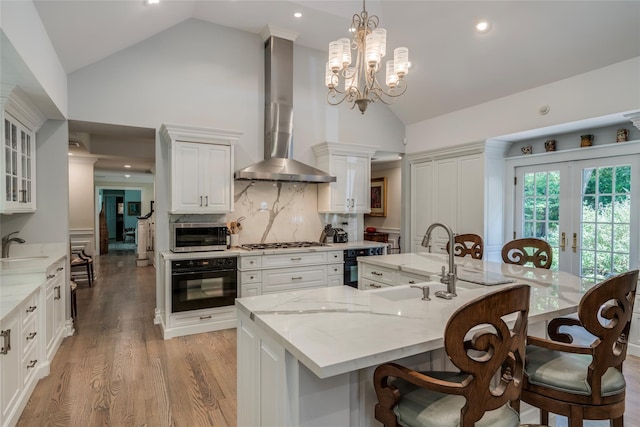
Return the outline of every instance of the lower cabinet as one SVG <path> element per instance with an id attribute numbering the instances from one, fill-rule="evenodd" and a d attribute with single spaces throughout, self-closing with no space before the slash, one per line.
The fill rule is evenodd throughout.
<path id="1" fill-rule="evenodd" d="M 383 287 L 416 284 L 422 282 L 427 282 L 433 280 L 431 276 L 427 275 L 422 275 L 403 271 L 392 268 L 381 266 L 360 261 L 358 270 L 359 274 L 359 289 L 363 290 L 378 289 Z"/>
<path id="2" fill-rule="evenodd" d="M 48 360 L 51 360 L 59 347 L 64 337 L 65 321 L 65 270 L 65 260 L 62 260 L 49 267 L 47 271 L 45 290 L 46 331 L 45 335 L 46 345 L 46 355 Z"/>
<path id="3" fill-rule="evenodd" d="M 240 296 L 244 297 L 303 289 L 343 285 L 344 281 L 343 268 L 343 251 L 314 251 L 312 252 L 297 252 L 278 254 L 241 256 L 239 264 L 239 282 Z"/>
<path id="4" fill-rule="evenodd" d="M 42 345 L 40 337 L 42 307 L 40 305 L 40 288 L 37 288 L 31 295 L 10 314 L 0 321 L 1 340 L 0 349 L 0 391 L 1 426 L 15 425 L 28 399 L 41 375 L 39 374 L 42 360 Z"/>

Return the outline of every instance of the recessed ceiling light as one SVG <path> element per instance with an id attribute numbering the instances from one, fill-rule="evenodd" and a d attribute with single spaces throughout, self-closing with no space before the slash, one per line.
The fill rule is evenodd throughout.
<path id="1" fill-rule="evenodd" d="M 491 26 L 489 22 L 485 20 L 481 20 L 477 22 L 475 26 L 476 30 L 481 33 L 484 33 L 489 31 Z"/>
<path id="2" fill-rule="evenodd" d="M 69 156 L 73 156 L 73 153 L 69 152 L 68 155 Z"/>
<path id="3" fill-rule="evenodd" d="M 126 165 L 125 163 L 124 168 L 131 168 L 131 165 L 127 164 Z"/>
<path id="4" fill-rule="evenodd" d="M 158 4 L 160 0 L 146 0 L 146 3 L 149 5 Z"/>
<path id="5" fill-rule="evenodd" d="M 300 12 L 295 12 L 294 15 L 294 17 L 299 18 L 303 17 L 302 16 L 302 13 Z"/>
<path id="6" fill-rule="evenodd" d="M 123 175 L 126 177 L 124 178 L 129 178 L 132 176 L 128 174 Z"/>

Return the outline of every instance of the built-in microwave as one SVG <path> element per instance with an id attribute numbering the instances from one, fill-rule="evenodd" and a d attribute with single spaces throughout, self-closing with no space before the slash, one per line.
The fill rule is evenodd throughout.
<path id="1" fill-rule="evenodd" d="M 228 247 L 227 241 L 228 231 L 226 224 L 222 223 L 171 223 L 170 244 L 170 250 L 173 252 L 192 252 L 209 251 L 226 250 Z"/>

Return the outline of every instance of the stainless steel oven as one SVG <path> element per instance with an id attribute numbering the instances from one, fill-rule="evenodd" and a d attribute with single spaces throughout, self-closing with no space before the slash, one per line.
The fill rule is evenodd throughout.
<path id="1" fill-rule="evenodd" d="M 228 230 L 226 224 L 220 223 L 171 223 L 170 244 L 170 250 L 173 252 L 187 252 L 210 251 L 224 250 L 228 248 Z"/>
<path id="2" fill-rule="evenodd" d="M 358 289 L 358 268 L 357 257 L 362 256 L 367 256 L 382 255 L 384 252 L 382 247 L 376 247 L 372 248 L 350 249 L 344 250 L 344 285 L 350 286 Z"/>
<path id="3" fill-rule="evenodd" d="M 238 293 L 237 266 L 237 257 L 221 257 L 215 258 L 171 261 L 172 313 L 194 310 L 234 305 Z"/>

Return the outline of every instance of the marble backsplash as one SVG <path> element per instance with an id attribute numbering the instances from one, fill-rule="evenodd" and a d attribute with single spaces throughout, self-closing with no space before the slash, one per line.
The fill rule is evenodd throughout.
<path id="1" fill-rule="evenodd" d="M 343 215 L 333 214 L 318 214 L 317 209 L 317 184 L 274 182 L 263 182 L 235 181 L 234 212 L 226 215 L 226 221 L 234 221 L 242 217 L 246 218 L 241 221 L 242 229 L 239 233 L 239 244 L 272 242 L 307 241 L 318 241 L 325 224 L 343 228 L 349 233 L 349 241 L 362 240 L 363 226 L 363 215 L 347 214 Z"/>

